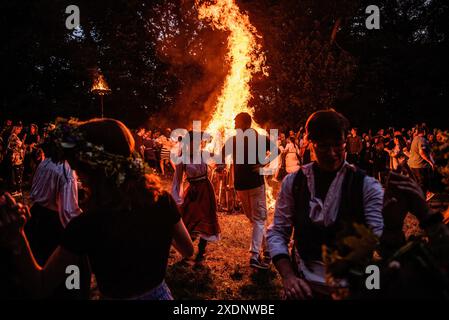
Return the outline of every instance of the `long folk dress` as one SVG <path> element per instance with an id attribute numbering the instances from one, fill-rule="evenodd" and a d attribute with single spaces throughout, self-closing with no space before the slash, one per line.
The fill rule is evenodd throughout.
<path id="1" fill-rule="evenodd" d="M 220 229 L 218 221 L 215 195 L 213 187 L 207 176 L 208 165 L 204 163 L 198 164 L 185 164 L 181 163 L 176 166 L 176 171 L 173 179 L 172 190 L 172 195 L 179 206 L 184 224 L 191 235 L 198 235 L 203 239 L 209 241 L 215 241 L 219 240 L 220 234 Z M 188 182 L 188 187 L 183 193 L 182 188 L 184 173 Z"/>

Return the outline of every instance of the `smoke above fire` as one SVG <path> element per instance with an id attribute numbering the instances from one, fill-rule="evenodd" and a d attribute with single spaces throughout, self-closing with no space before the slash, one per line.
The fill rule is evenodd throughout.
<path id="1" fill-rule="evenodd" d="M 239 112 L 247 112 L 253 115 L 254 111 L 249 105 L 251 97 L 250 82 L 253 74 L 259 73 L 267 75 L 264 56 L 259 41 L 261 37 L 251 24 L 248 15 L 241 12 L 234 0 L 203 1 L 199 0 L 181 1 L 177 7 L 169 3 L 160 11 L 160 22 L 161 27 L 156 35 L 158 42 L 157 49 L 161 59 L 169 65 L 169 72 L 178 79 L 179 93 L 170 113 L 158 118 L 170 118 L 171 125 L 183 126 L 189 129 L 193 120 L 201 120 L 203 124 L 208 125 L 208 129 L 215 132 L 221 128 L 227 129 L 233 126 L 233 117 Z"/>
<path id="2" fill-rule="evenodd" d="M 173 15 L 180 20 L 174 20 L 167 11 L 161 19 L 167 27 L 168 33 L 160 32 L 161 44 L 159 50 L 171 64 L 173 72 L 185 71 L 180 73 L 180 93 L 175 110 L 178 115 L 178 124 L 185 124 L 184 120 L 200 120 L 207 123 L 207 132 L 216 137 L 220 132 L 228 136 L 233 133 L 235 116 L 242 111 L 254 116 L 254 110 L 249 104 L 251 97 L 250 83 L 254 74 L 261 73 L 268 76 L 265 60 L 261 45 L 256 41 L 261 37 L 254 26 L 250 22 L 248 15 L 242 12 L 234 0 L 218 0 L 208 1 L 196 0 L 190 8 L 185 1 L 181 1 L 181 7 L 174 10 L 179 13 Z M 273 207 L 274 201 L 271 188 L 267 185 L 267 197 L 268 207 Z M 263 131 L 254 121 L 253 126 L 258 132 Z"/>

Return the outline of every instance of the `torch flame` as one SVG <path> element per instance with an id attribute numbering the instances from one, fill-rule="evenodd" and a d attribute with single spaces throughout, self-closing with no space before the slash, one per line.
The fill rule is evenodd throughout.
<path id="1" fill-rule="evenodd" d="M 101 95 L 102 94 L 104 94 L 110 91 L 110 89 L 104 78 L 104 77 L 100 72 L 94 80 L 91 90 L 91 92 L 97 93 Z"/>
<path id="2" fill-rule="evenodd" d="M 209 0 L 207 3 L 200 4 L 201 0 L 195 0 L 196 6 L 198 7 L 199 19 L 207 21 L 216 29 L 229 32 L 227 43 L 228 52 L 226 58 L 227 61 L 230 65 L 230 70 L 225 80 L 211 119 L 206 131 L 214 136 L 223 132 L 226 137 L 230 135 L 234 132 L 234 119 L 237 114 L 241 112 L 246 112 L 253 116 L 255 110 L 247 104 L 252 96 L 250 90 L 249 82 L 255 73 L 261 72 L 268 77 L 267 67 L 265 65 L 266 58 L 261 49 L 261 45 L 257 43 L 256 38 L 261 38 L 256 29 L 250 22 L 248 16 L 242 13 L 234 0 L 216 0 L 212 5 Z M 267 200 L 269 209 L 274 206 L 275 201 L 272 195 L 272 191 L 270 186 L 266 183 L 267 191 Z M 254 122 L 253 127 L 259 132 L 264 132 L 264 130 Z"/>

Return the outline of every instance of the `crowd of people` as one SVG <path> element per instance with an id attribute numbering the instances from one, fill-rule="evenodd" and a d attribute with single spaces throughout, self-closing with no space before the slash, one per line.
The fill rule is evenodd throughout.
<path id="1" fill-rule="evenodd" d="M 44 158 L 43 150 L 39 147 L 40 143 L 47 137 L 49 130 L 54 129 L 54 124 L 50 123 L 44 123 L 40 129 L 34 122 L 24 126 L 21 121 L 14 122 L 7 118 L 0 129 L 0 161 L 1 179 L 13 196 L 21 196 L 23 187 L 29 187 L 37 167 Z M 153 173 L 166 177 L 172 177 L 175 171 L 175 166 L 170 158 L 170 153 L 178 148 L 179 141 L 171 139 L 171 129 L 167 128 L 163 130 L 148 130 L 142 127 L 132 131 L 136 150 L 153 170 Z"/>
<path id="2" fill-rule="evenodd" d="M 157 174 L 161 174 L 162 176 L 169 175 L 170 169 L 172 174 L 175 170 L 175 166 L 170 156 L 171 152 L 177 150 L 179 146 L 179 141 L 171 138 L 171 129 L 167 127 L 164 131 L 158 130 L 151 130 L 140 127 L 135 131 L 134 136 L 136 145 L 136 149 L 151 168 L 153 168 Z"/>
<path id="3" fill-rule="evenodd" d="M 121 122 L 111 119 L 95 119 L 85 122 L 61 122 L 50 132 L 50 136 L 41 145 L 45 158 L 37 168 L 32 184 L 30 198 L 32 202 L 31 210 L 8 193 L 1 196 L 2 207 L 0 227 L 0 251 L 2 272 L 0 289 L 2 298 L 52 297 L 63 298 L 88 298 L 90 286 L 90 269 L 95 275 L 103 299 L 172 299 L 171 293 L 164 281 L 171 244 L 184 256 L 191 256 L 193 252 L 192 242 L 179 213 L 178 207 L 169 193 L 162 190 L 159 179 L 155 176 L 146 174 L 141 156 L 135 152 L 135 142 L 129 129 Z M 71 291 L 64 287 L 67 266 L 78 266 L 81 276 L 79 290 Z M 78 181 L 82 181 L 84 196 L 79 195 Z M 20 218 L 27 220 L 25 226 Z"/>
<path id="4" fill-rule="evenodd" d="M 172 139 L 169 128 L 163 133 L 140 128 L 133 134 L 122 122 L 112 119 L 93 119 L 85 122 L 59 120 L 55 125 L 47 126 L 40 136 L 36 125 L 32 125 L 22 134 L 22 125 L 7 121 L 2 131 L 3 146 L 2 177 L 4 181 L 0 201 L 0 297 L 19 298 L 23 297 L 82 299 L 89 298 L 90 272 L 95 274 L 101 297 L 105 299 L 174 299 L 164 279 L 171 245 L 187 260 L 197 252 L 195 261 L 203 262 L 208 241 L 220 241 L 220 230 L 215 192 L 210 179 L 208 163 L 181 162 L 175 165 L 170 158 L 170 153 L 186 152 L 183 159 L 191 158 L 201 151 L 201 146 L 190 145 L 181 149 L 182 139 Z M 265 141 L 264 150 L 279 150 L 278 167 L 272 179 L 281 182 L 272 224 L 267 228 L 266 179 L 258 171 L 265 165 L 258 160 L 254 163 L 248 161 L 250 149 L 248 137 L 243 136 L 244 163 L 238 163 L 236 151 L 237 136 L 230 137 L 226 144 L 231 143 L 233 148 L 221 150 L 222 159 L 232 156 L 233 185 L 252 228 L 249 249 L 249 267 L 261 270 L 268 269 L 272 262 L 281 277 L 287 299 L 332 298 L 336 290 L 350 287 L 351 282 L 343 278 L 331 284 L 321 249 L 338 250 L 343 237 L 354 235 L 362 225 L 376 241 L 370 256 L 378 255 L 378 261 L 388 261 L 405 242 L 402 226 L 407 212 L 415 215 L 429 238 L 429 243 L 438 249 L 435 258 L 444 277 L 449 276 L 449 233 L 441 212 L 433 212 L 426 203 L 435 187 L 438 160 L 432 149 L 439 144 L 447 144 L 446 134 L 438 130 L 430 130 L 423 124 L 411 130 L 380 130 L 374 135 L 370 132 L 359 135 L 344 116 L 332 109 L 314 112 L 298 132 L 281 133 L 277 142 L 268 139 L 256 139 L 259 149 L 261 141 Z M 79 290 L 74 292 L 65 288 L 66 268 L 73 265 L 78 266 L 83 276 Z M 253 130 L 251 115 L 241 112 L 235 119 L 235 129 Z M 162 189 L 158 174 L 148 174 L 148 165 L 160 175 L 168 177 L 168 171 L 173 171 L 171 193 Z M 24 171 L 29 173 L 25 179 L 31 183 L 30 209 L 19 196 L 22 191 Z M 429 286 L 431 290 L 447 295 L 449 288 Z M 223 171 L 226 165 L 221 164 L 214 169 Z M 198 238 L 198 251 L 192 244 Z"/>
<path id="5" fill-rule="evenodd" d="M 435 190 L 441 190 L 441 178 L 435 169 L 438 162 L 445 159 L 439 159 L 434 150 L 447 143 L 447 133 L 440 129 L 429 129 L 426 124 L 422 123 L 408 130 L 404 128 L 399 130 L 391 127 L 387 129 L 380 129 L 375 133 L 369 130 L 360 134 L 357 128 L 353 128 L 347 133 L 345 148 L 347 161 L 362 169 L 370 176 L 385 184 L 389 171 L 406 172 L 413 175 L 419 182 L 424 191 L 429 198 L 433 195 Z M 300 166 L 314 161 L 312 147 L 305 137 L 305 130 L 301 128 L 297 132 L 290 130 L 287 137 L 285 133 L 279 133 L 278 145 L 281 152 L 281 161 L 275 176 L 275 180 L 282 180 L 285 174 L 297 171 Z"/>
<path id="6" fill-rule="evenodd" d="M 3 181 L 14 196 L 22 195 L 22 189 L 24 182 L 30 182 L 38 165 L 43 159 L 42 150 L 38 147 L 42 136 L 44 138 L 46 134 L 46 130 L 40 134 L 37 124 L 31 124 L 24 129 L 22 122 L 13 123 L 13 120 L 6 120 L 0 131 L 0 170 Z"/>

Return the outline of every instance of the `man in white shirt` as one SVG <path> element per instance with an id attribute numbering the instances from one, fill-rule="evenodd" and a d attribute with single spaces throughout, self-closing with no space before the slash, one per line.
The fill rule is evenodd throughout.
<path id="1" fill-rule="evenodd" d="M 267 239 L 271 257 L 282 278 L 286 297 L 290 299 L 302 299 L 314 297 L 330 298 L 331 288 L 327 286 L 325 279 L 325 268 L 321 254 L 323 245 L 330 247 L 335 246 L 338 236 L 350 229 L 354 222 L 366 225 L 378 236 L 382 235 L 383 225 L 382 209 L 383 205 L 383 191 L 381 185 L 376 181 L 345 161 L 346 133 L 348 122 L 345 117 L 333 110 L 317 111 L 309 117 L 306 126 L 307 139 L 317 160 L 304 166 L 299 170 L 286 176 L 284 180 L 277 200 L 273 224 L 269 227 Z M 293 230 L 294 245 L 292 254 L 289 253 L 289 244 Z"/>
<path id="2" fill-rule="evenodd" d="M 44 265 L 47 260 L 58 245 L 60 237 L 64 229 L 71 220 L 82 212 L 78 204 L 78 190 L 76 173 L 70 167 L 66 161 L 58 163 L 53 162 L 51 158 L 45 158 L 39 165 L 34 176 L 30 194 L 30 198 L 33 204 L 30 210 L 32 217 L 26 226 L 26 232 L 31 246 L 36 258 L 41 265 Z"/>

